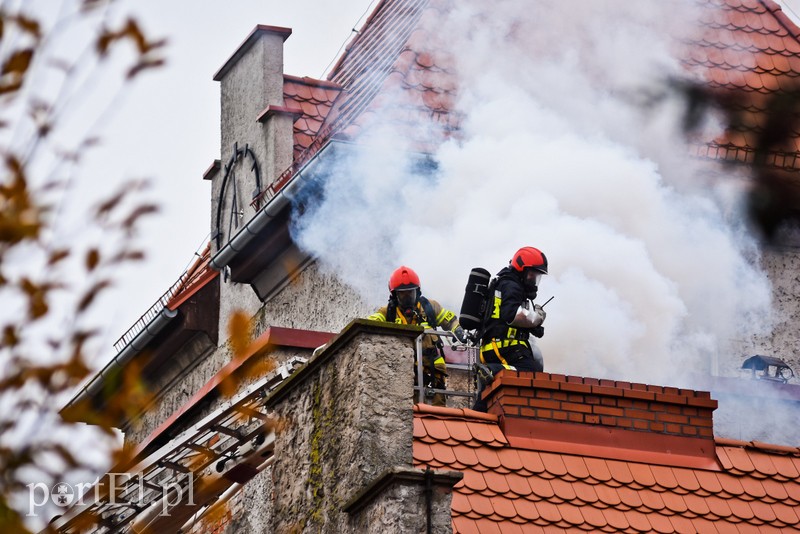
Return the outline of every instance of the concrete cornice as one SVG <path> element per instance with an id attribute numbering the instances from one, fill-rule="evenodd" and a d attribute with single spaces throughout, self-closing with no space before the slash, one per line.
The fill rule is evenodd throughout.
<path id="1" fill-rule="evenodd" d="M 321 366 L 336 355 L 343 346 L 359 335 L 366 334 L 382 335 L 415 339 L 425 331 L 422 327 L 413 325 L 406 325 L 361 319 L 354 319 L 346 327 L 318 352 L 302 367 L 272 393 L 270 397 L 266 402 L 267 406 L 273 407 L 283 399 L 294 389 L 304 383 L 306 379 L 314 375 Z"/>

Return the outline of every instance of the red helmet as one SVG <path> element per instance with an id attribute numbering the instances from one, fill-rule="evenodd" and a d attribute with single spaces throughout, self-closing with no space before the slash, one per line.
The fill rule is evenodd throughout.
<path id="1" fill-rule="evenodd" d="M 521 272 L 527 268 L 531 268 L 543 274 L 547 274 L 548 263 L 545 255 L 539 250 L 533 247 L 528 246 L 520 249 L 516 252 L 510 261 L 510 265 L 517 271 Z"/>
<path id="2" fill-rule="evenodd" d="M 420 281 L 418 275 L 410 268 L 405 266 L 401 266 L 392 273 L 388 285 L 390 291 L 392 292 L 398 289 L 420 289 Z"/>

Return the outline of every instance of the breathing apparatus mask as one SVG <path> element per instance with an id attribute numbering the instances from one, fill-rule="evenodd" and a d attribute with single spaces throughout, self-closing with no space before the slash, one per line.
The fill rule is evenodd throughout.
<path id="1" fill-rule="evenodd" d="M 543 274 L 535 269 L 527 268 L 522 271 L 522 280 L 526 298 L 533 300 L 537 297 L 538 285 Z"/>
<path id="2" fill-rule="evenodd" d="M 414 314 L 418 298 L 418 288 L 410 288 L 408 289 L 396 289 L 393 293 L 397 306 L 401 311 L 405 317 L 410 318 Z"/>

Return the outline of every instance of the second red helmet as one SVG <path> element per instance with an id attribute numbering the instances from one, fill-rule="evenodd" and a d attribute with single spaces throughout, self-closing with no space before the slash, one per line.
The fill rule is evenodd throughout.
<path id="1" fill-rule="evenodd" d="M 394 291 L 398 289 L 419 289 L 420 285 L 420 281 L 418 275 L 410 268 L 405 266 L 401 266 L 395 270 L 390 277 L 388 285 L 390 291 Z"/>
<path id="2" fill-rule="evenodd" d="M 510 261 L 510 265 L 517 271 L 521 272 L 526 268 L 531 268 L 546 275 L 547 273 L 548 263 L 545 255 L 539 249 L 528 246 L 520 249 L 515 253 Z"/>

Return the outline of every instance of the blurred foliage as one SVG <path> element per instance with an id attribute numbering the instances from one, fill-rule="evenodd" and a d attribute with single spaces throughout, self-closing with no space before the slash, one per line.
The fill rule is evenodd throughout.
<path id="1" fill-rule="evenodd" d="M 753 179 L 747 198 L 747 213 L 749 220 L 767 242 L 775 241 L 784 228 L 800 228 L 800 175 L 797 170 L 800 166 L 800 83 L 785 76 L 775 85 L 780 88 L 769 92 L 713 88 L 701 82 L 677 80 L 670 84 L 684 97 L 686 104 L 683 120 L 684 130 L 691 135 L 696 135 L 710 114 L 718 115 L 725 130 L 725 139 L 719 140 L 719 149 L 727 155 L 737 155 L 726 159 L 726 164 L 746 167 Z"/>
<path id="2" fill-rule="evenodd" d="M 125 73 L 122 86 L 150 69 L 162 66 L 164 41 L 150 40 L 133 17 L 114 27 L 108 15 L 115 0 L 78 0 L 53 4 L 29 2 L 0 3 L 0 165 L 0 297 L 4 303 L 0 327 L 0 533 L 26 532 L 25 510 L 14 509 L 15 495 L 27 492 L 31 478 L 49 485 L 63 479 L 67 471 L 83 467 L 81 457 L 57 436 L 69 435 L 70 424 L 56 415 L 66 396 L 87 378 L 96 359 L 92 348 L 101 331 L 87 325 L 102 295 L 108 291 L 120 266 L 141 260 L 145 254 L 135 246 L 136 229 L 142 218 L 156 211 L 156 207 L 142 201 L 143 187 L 141 183 L 123 183 L 111 197 L 100 201 L 88 216 L 97 235 L 94 243 L 59 242 L 59 198 L 76 180 L 71 173 L 84 154 L 98 143 L 90 131 L 85 138 L 76 140 L 74 149 L 57 148 L 51 139 L 65 129 L 60 118 L 87 86 L 74 83 L 81 67 L 89 65 L 93 76 L 103 75 L 99 65 L 119 59 L 113 52 L 120 47 L 135 51 Z M 98 427 L 112 436 L 111 422 L 126 416 L 131 408 L 149 395 L 134 367 L 117 380 L 116 401 L 104 407 L 104 419 Z M 56 44 L 59 34 L 75 26 L 88 27 L 89 53 L 66 59 Z M 119 451 L 112 460 L 123 460 L 125 452 Z"/>

